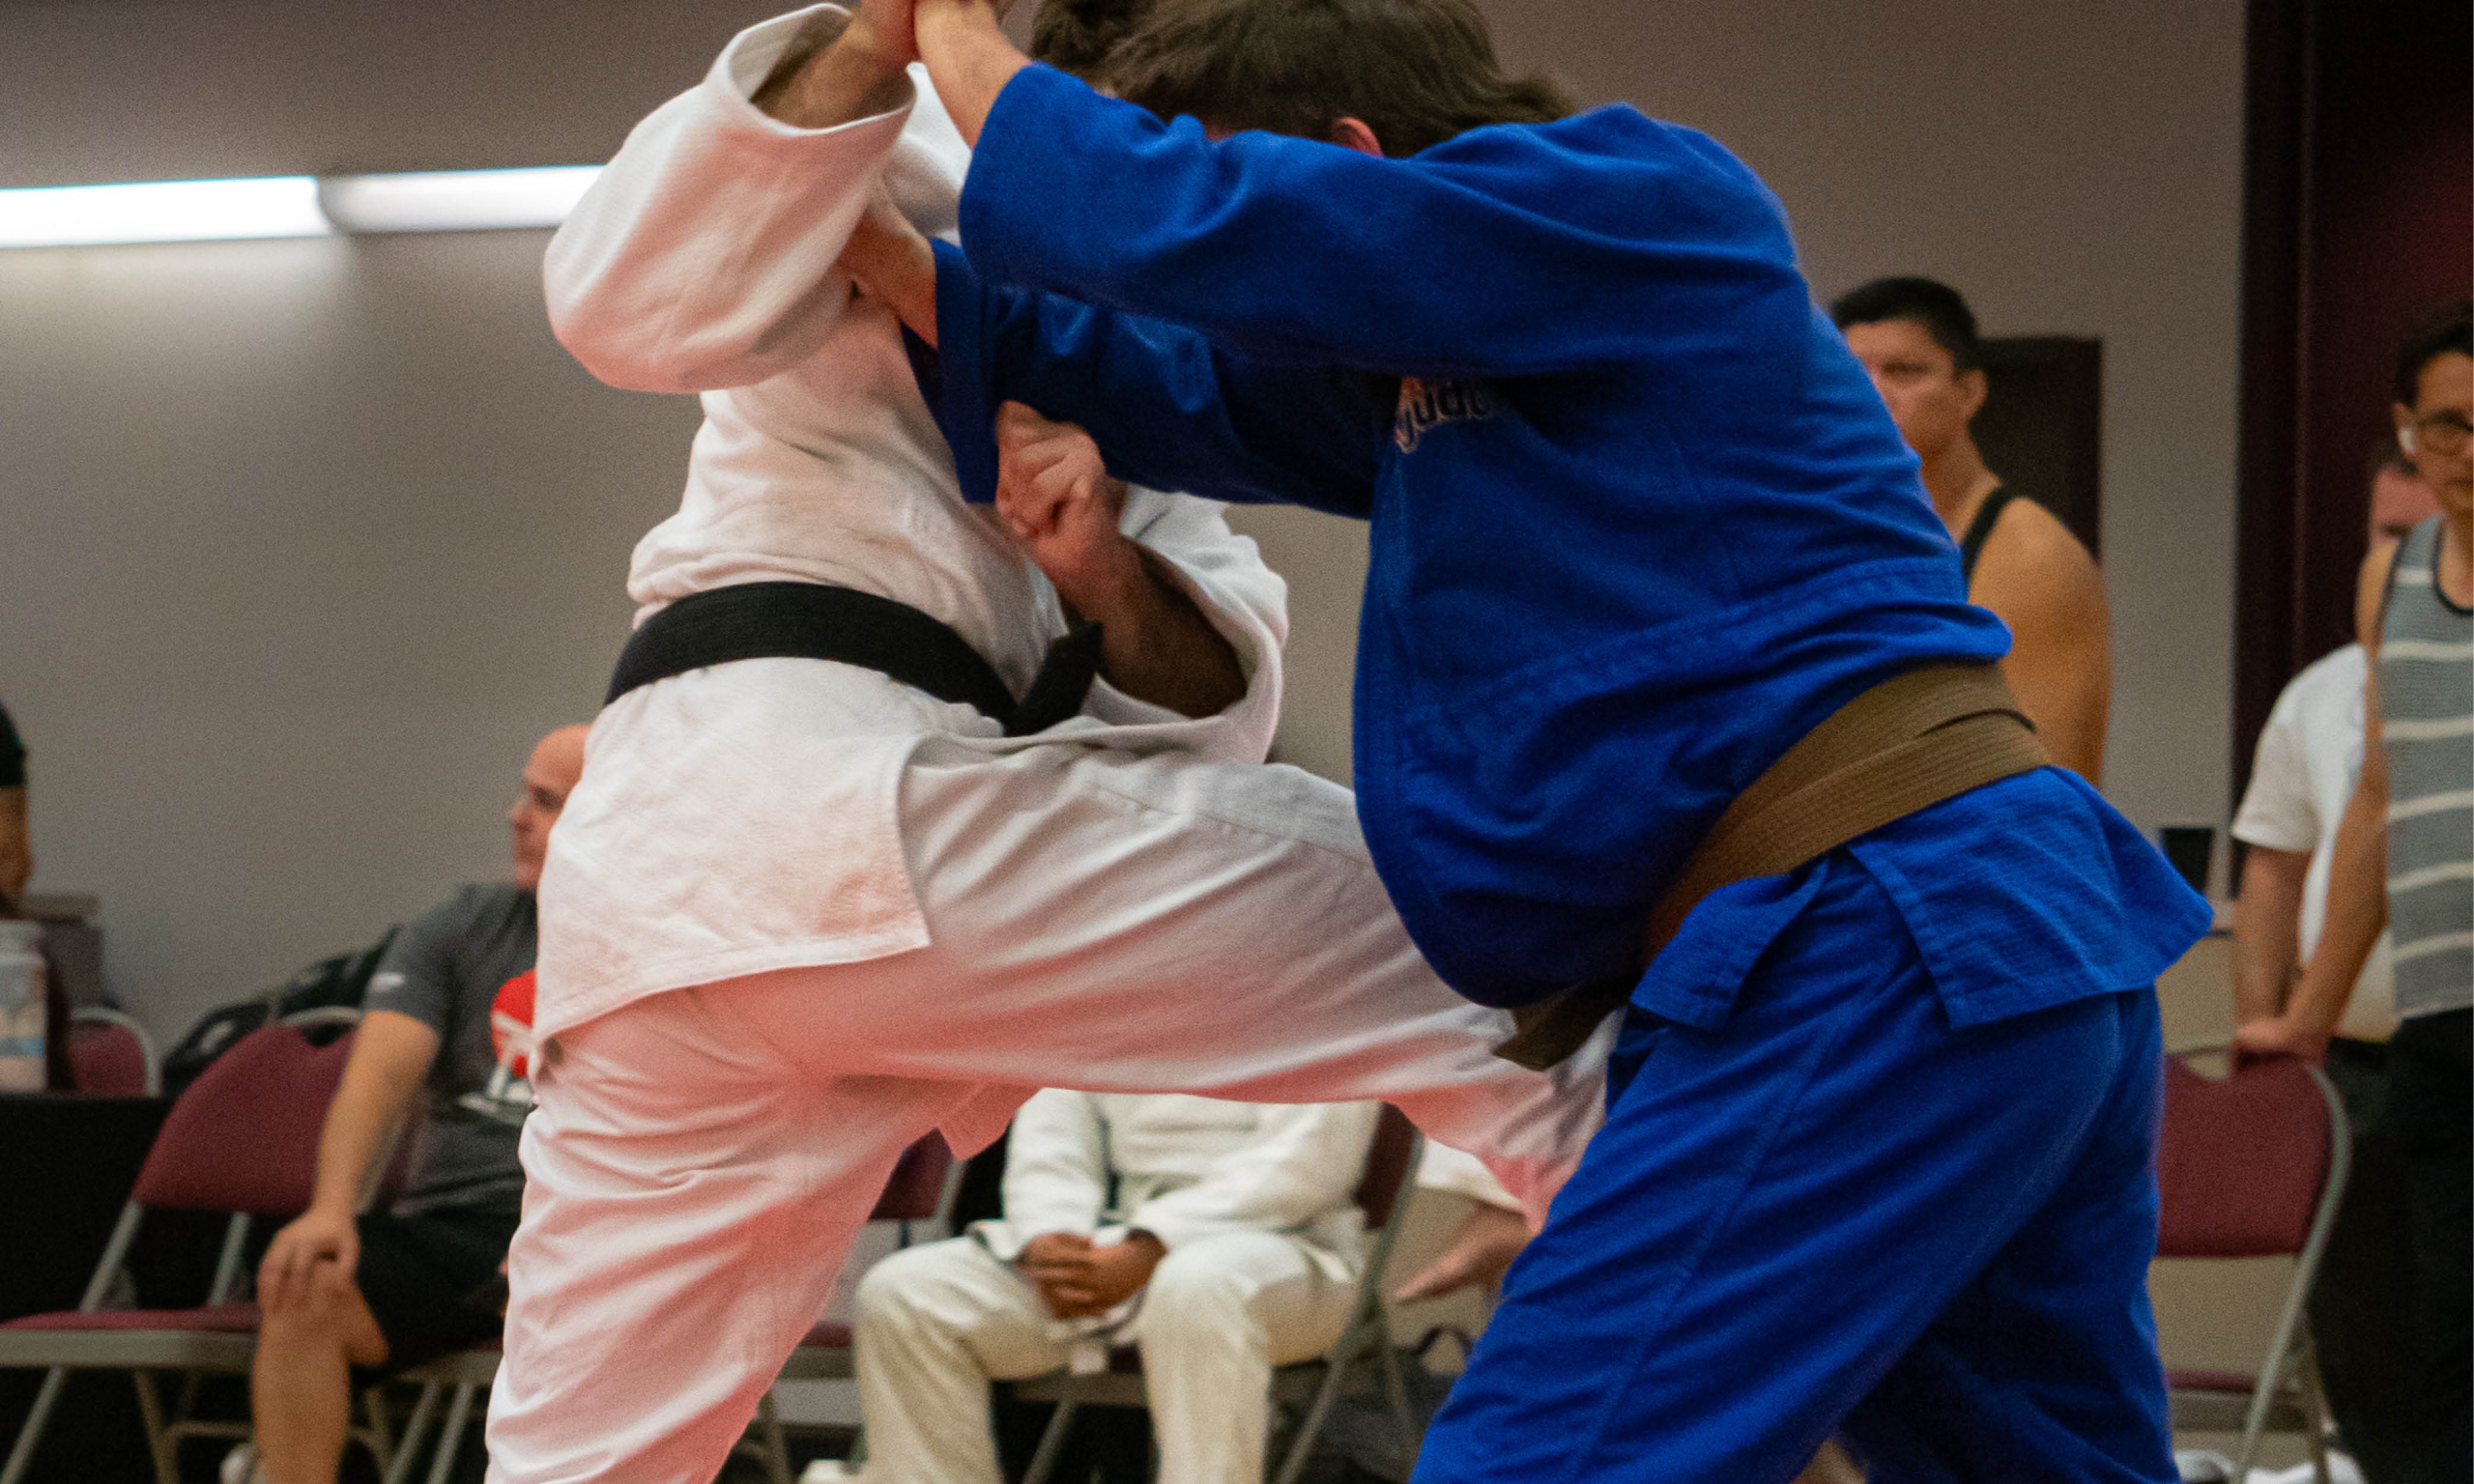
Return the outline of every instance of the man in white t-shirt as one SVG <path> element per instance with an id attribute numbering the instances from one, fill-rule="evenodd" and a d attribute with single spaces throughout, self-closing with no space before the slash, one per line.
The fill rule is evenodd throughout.
<path id="1" fill-rule="evenodd" d="M 2387 1084 L 2386 1041 L 2399 1022 L 2388 938 L 2383 931 L 2360 974 L 2325 1064 L 2353 1123 L 2353 1161 L 2347 1190 L 2316 1283 L 2310 1314 L 2317 1361 L 2344 1441 L 2373 1481 L 2392 1476 L 2402 1400 L 2413 1394 L 2404 1378 L 2402 1239 L 2399 1157 L 2377 1122 Z M 2365 650 L 2351 642 L 2310 665 L 2286 685 L 2258 740 L 2252 777 L 2231 830 L 2249 847 L 2241 870 L 2234 932 L 2234 990 L 2238 1019 L 2245 1023 L 2279 1013 L 2321 935 L 2337 830 L 2355 786 L 2364 750 Z M 2373 473 L 2373 541 L 2393 540 L 2436 508 L 2432 495 L 2409 471 L 2385 462 Z"/>

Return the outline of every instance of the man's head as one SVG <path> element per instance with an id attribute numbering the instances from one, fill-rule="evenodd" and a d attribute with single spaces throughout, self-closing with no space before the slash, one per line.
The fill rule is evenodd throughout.
<path id="1" fill-rule="evenodd" d="M 1947 285 L 1922 277 L 1888 277 L 1870 282 L 1838 299 L 1831 306 L 1832 318 L 1870 375 L 1907 443 L 1922 458 L 1929 461 L 1968 434 L 1969 424 L 1985 400 L 1987 389 L 1975 319 L 1963 298 Z"/>
<path id="2" fill-rule="evenodd" d="M 1102 64 L 1121 41 L 1146 19 L 1157 0 L 1043 0 L 1034 17 L 1028 53 L 1033 59 L 1087 80 L 1097 79 Z"/>
<path id="3" fill-rule="evenodd" d="M 1114 92 L 1164 118 L 1190 115 L 1216 132 L 1257 129 L 1339 143 L 1395 157 L 1407 157 L 1476 128 L 1496 124 L 1550 122 L 1571 111 L 1561 93 L 1540 77 L 1508 77 L 1496 58 L 1486 25 L 1469 0 L 1178 0 L 1156 10 L 1110 56 L 1104 76 Z"/>
<path id="4" fill-rule="evenodd" d="M 2432 492 L 2444 512 L 2462 528 L 2474 507 L 2474 450 L 2469 450 L 2469 427 L 2474 427 L 2474 312 L 2461 300 L 2433 319 L 2402 348 L 2399 359 L 2393 418 L 2400 449 Z"/>
<path id="5" fill-rule="evenodd" d="M 2383 439 L 2369 464 L 2370 502 L 2370 536 L 2373 542 L 2398 540 L 2418 524 L 2438 512 L 2437 500 L 2431 489 L 2403 455 L 2394 440 Z"/>
<path id="6" fill-rule="evenodd" d="M 535 746 L 522 773 L 519 797 L 508 814 L 513 838 L 513 882 L 528 893 L 538 888 L 550 833 L 583 771 L 587 726 L 569 726 L 551 732 Z"/>

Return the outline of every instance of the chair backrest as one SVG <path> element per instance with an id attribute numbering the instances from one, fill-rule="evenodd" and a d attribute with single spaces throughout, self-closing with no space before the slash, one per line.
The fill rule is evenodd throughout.
<path id="1" fill-rule="evenodd" d="M 317 1147 L 327 1108 L 340 1082 L 354 1035 L 319 1046 L 288 1022 L 253 1031 L 217 1058 L 174 1103 L 139 1173 L 131 1197 L 138 1205 L 287 1217 L 306 1209 L 314 1184 Z"/>
<path id="2" fill-rule="evenodd" d="M 1354 1200 L 1363 1212 L 1369 1231 L 1389 1227 L 1402 1203 L 1416 1161 L 1421 1140 L 1415 1126 L 1395 1107 L 1385 1103 L 1370 1142 Z"/>
<path id="3" fill-rule="evenodd" d="M 73 1087 L 80 1094 L 110 1097 L 141 1097 L 160 1091 L 151 1047 L 141 1026 L 123 1013 L 97 1006 L 73 1010 L 71 1016 L 70 1052 Z"/>
<path id="4" fill-rule="evenodd" d="M 2221 1079 L 2203 1075 L 2179 1057 L 2168 1057 L 2158 1168 L 2161 1204 L 2158 1256 L 2214 1258 L 2301 1254 L 2310 1240 L 2345 1117 L 2332 1090 L 2316 1069 L 2288 1058 L 2249 1064 Z"/>
<path id="5" fill-rule="evenodd" d="M 925 1221 L 940 1215 L 953 1156 L 941 1134 L 932 1131 L 904 1151 L 869 1218 L 874 1221 Z"/>

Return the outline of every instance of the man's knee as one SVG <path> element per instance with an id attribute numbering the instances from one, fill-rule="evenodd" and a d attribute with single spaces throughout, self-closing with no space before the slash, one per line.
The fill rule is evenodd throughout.
<path id="1" fill-rule="evenodd" d="M 323 1280 L 309 1285 L 306 1293 L 282 1305 L 266 1308 L 259 1319 L 258 1348 L 276 1353 L 342 1351 L 354 1364 L 374 1365 L 384 1361 L 388 1347 L 358 1287 L 347 1280 Z"/>
<path id="2" fill-rule="evenodd" d="M 958 1309 L 966 1306 L 953 1272 L 958 1257 L 946 1241 L 900 1250 L 870 1267 L 854 1290 L 856 1331 L 880 1336 L 957 1327 Z"/>
<path id="3" fill-rule="evenodd" d="M 1144 1343 L 1184 1343 L 1194 1340 L 1227 1343 L 1243 1341 L 1259 1349 L 1262 1326 L 1252 1308 L 1257 1289 L 1245 1273 L 1210 1252 L 1207 1244 L 1169 1251 L 1153 1271 L 1144 1297 L 1139 1327 Z"/>

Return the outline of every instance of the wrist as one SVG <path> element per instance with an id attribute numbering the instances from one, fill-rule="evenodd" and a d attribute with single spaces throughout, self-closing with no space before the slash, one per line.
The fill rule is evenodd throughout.
<path id="1" fill-rule="evenodd" d="M 895 45 L 866 10 L 854 14 L 831 46 L 832 60 L 856 74 L 879 81 L 905 70 L 910 58 L 906 48 Z"/>
<path id="2" fill-rule="evenodd" d="M 1122 631 L 1140 627 L 1140 616 L 1162 601 L 1158 579 L 1147 564 L 1140 544 L 1122 536 L 1097 545 L 1057 586 L 1059 596 L 1085 621 L 1113 624 Z"/>

